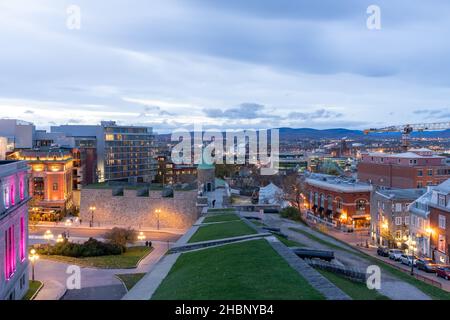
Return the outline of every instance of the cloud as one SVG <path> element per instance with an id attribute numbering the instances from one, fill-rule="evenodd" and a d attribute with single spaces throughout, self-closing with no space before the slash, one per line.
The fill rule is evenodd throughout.
<path id="1" fill-rule="evenodd" d="M 343 117 L 342 113 L 332 111 L 324 109 L 320 109 L 312 112 L 293 112 L 289 114 L 288 118 L 297 118 L 300 120 L 304 121 L 320 119 L 334 119 Z"/>
<path id="2" fill-rule="evenodd" d="M 34 114 L 34 111 L 30 110 L 27 110 L 23 113 L 28 114 Z"/>
<path id="3" fill-rule="evenodd" d="M 443 108 L 441 109 L 418 109 L 413 111 L 414 114 L 418 115 L 423 118 L 428 119 L 441 119 L 450 118 L 450 109 L 448 108 Z"/>
<path id="4" fill-rule="evenodd" d="M 278 115 L 270 114 L 263 112 L 266 109 L 263 105 L 255 103 L 243 103 L 239 105 L 239 106 L 222 110 L 217 108 L 203 109 L 205 115 L 211 118 L 238 119 L 259 119 L 263 118 L 276 119 L 280 117 Z"/>

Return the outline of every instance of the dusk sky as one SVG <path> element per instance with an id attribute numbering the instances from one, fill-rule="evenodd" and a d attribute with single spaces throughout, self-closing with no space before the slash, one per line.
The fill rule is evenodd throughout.
<path id="1" fill-rule="evenodd" d="M 195 123 L 222 128 L 310 127 L 317 128 L 344 127 L 354 129 L 409 123 L 450 120 L 450 0 L 411 1 L 321 0 L 272 0 L 167 0 L 163 1 L 69 0 L 0 0 L 0 118 L 15 118 L 34 122 L 39 128 L 57 124 L 95 124 L 102 120 L 115 120 L 121 123 L 153 126 L 156 131 L 163 132 Z M 381 30 L 369 30 L 366 25 L 368 6 L 374 4 L 381 8 Z M 81 29 L 68 29 L 68 5 L 77 5 L 81 10 Z"/>

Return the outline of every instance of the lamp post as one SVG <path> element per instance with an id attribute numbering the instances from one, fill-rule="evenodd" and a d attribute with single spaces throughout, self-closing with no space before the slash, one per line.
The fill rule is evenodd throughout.
<path id="1" fill-rule="evenodd" d="M 411 241 L 411 249 L 412 253 L 411 258 L 412 262 L 411 260 L 411 275 L 414 275 L 414 257 L 415 259 L 414 255 L 416 250 L 416 241 Z"/>
<path id="2" fill-rule="evenodd" d="M 91 216 L 90 227 L 93 227 L 94 225 L 94 213 L 96 209 L 96 207 L 95 206 L 91 206 L 89 209 L 91 213 Z"/>
<path id="3" fill-rule="evenodd" d="M 47 230 L 44 234 L 44 239 L 46 239 L 48 243 L 47 252 L 48 256 L 50 253 L 50 242 L 54 237 L 54 236 L 50 230 Z"/>
<path id="4" fill-rule="evenodd" d="M 139 231 L 138 237 L 137 237 L 139 241 L 144 241 L 146 238 L 145 234 L 143 234 L 145 233 L 141 231 L 140 233 Z"/>
<path id="5" fill-rule="evenodd" d="M 34 283 L 35 279 L 35 262 L 39 259 L 39 255 L 37 254 L 35 249 L 31 249 L 30 251 L 29 258 L 30 262 L 31 260 L 32 268 L 32 280 Z"/>
<path id="6" fill-rule="evenodd" d="M 160 228 L 160 215 L 161 211 L 160 209 L 156 209 L 155 212 L 157 215 L 157 230 L 161 229 Z"/>
<path id="7" fill-rule="evenodd" d="M 62 243 L 64 240 L 63 236 L 60 234 L 57 236 L 56 242 L 58 243 Z"/>

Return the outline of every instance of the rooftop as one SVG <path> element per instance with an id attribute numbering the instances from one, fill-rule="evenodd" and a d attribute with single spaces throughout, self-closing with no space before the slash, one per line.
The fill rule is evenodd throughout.
<path id="1" fill-rule="evenodd" d="M 382 195 L 388 198 L 398 200 L 415 200 L 422 196 L 427 190 L 428 189 L 424 188 L 419 189 L 415 188 L 413 189 L 381 189 L 376 191 L 377 193 Z"/>
<path id="2" fill-rule="evenodd" d="M 306 177 L 306 182 L 311 185 L 341 192 L 368 192 L 372 191 L 372 187 L 370 184 L 358 181 L 358 180 L 350 178 L 315 173 L 310 175 Z"/>

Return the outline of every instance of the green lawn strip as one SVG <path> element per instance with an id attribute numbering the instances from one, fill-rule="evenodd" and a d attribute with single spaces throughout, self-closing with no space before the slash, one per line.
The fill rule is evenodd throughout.
<path id="1" fill-rule="evenodd" d="M 278 240 L 284 244 L 288 247 L 307 247 L 307 246 L 299 242 L 292 240 L 288 239 L 278 235 L 274 235 L 278 238 Z"/>
<path id="2" fill-rule="evenodd" d="M 203 221 L 203 223 L 219 222 L 228 221 L 240 220 L 240 219 L 236 214 L 232 213 L 228 213 L 226 214 L 216 214 L 208 215 Z"/>
<path id="3" fill-rule="evenodd" d="M 69 257 L 57 255 L 41 255 L 42 258 L 70 264 L 73 264 L 85 267 L 92 267 L 96 268 L 109 269 L 136 268 L 139 261 L 149 254 L 153 248 L 142 246 L 136 246 L 134 247 L 129 247 L 126 252 L 120 255 L 112 255 L 93 257 L 77 258 L 73 257 Z"/>
<path id="4" fill-rule="evenodd" d="M 306 300 L 313 300 L 324 299 L 324 297 L 293 269 L 287 263 L 270 245 L 266 240 L 262 239 L 230 244 L 193 252 L 183 253 L 179 258 L 154 294 L 152 300 L 202 300 L 271 299 L 281 300 L 285 299 Z"/>
<path id="5" fill-rule="evenodd" d="M 208 209 L 208 213 L 227 212 L 234 212 L 236 211 L 235 208 L 210 208 L 212 209 Z"/>
<path id="6" fill-rule="evenodd" d="M 39 281 L 34 281 L 30 280 L 29 283 L 29 288 L 27 292 L 23 298 L 21 299 L 24 300 L 31 300 L 43 286 L 43 283 Z"/>
<path id="7" fill-rule="evenodd" d="M 120 274 L 116 275 L 125 285 L 128 291 L 136 285 L 145 275 L 145 273 L 134 273 L 130 274 Z"/>
<path id="8" fill-rule="evenodd" d="M 319 269 L 315 269 L 324 276 L 353 299 L 356 300 L 389 300 L 389 298 L 381 294 L 375 290 L 370 290 L 365 283 L 356 282 L 349 279 L 345 277 L 326 270 Z"/>
<path id="9" fill-rule="evenodd" d="M 423 292 L 428 295 L 433 299 L 440 300 L 450 300 L 450 293 L 446 291 L 434 286 L 417 279 L 405 272 L 397 269 L 394 267 L 374 257 L 356 249 L 352 250 L 341 247 L 320 238 L 303 230 L 295 228 L 289 228 L 290 230 L 301 233 L 313 240 L 330 247 L 334 248 L 338 250 L 342 250 L 368 260 L 379 266 L 387 272 L 400 279 L 414 286 Z M 332 238 L 346 246 L 349 245 L 340 240 L 333 237 Z M 332 237 L 332 236 L 325 234 L 326 235 Z"/>
<path id="10" fill-rule="evenodd" d="M 227 238 L 240 236 L 254 234 L 257 232 L 240 220 L 238 221 L 233 221 L 216 224 L 207 225 L 199 227 L 199 228 L 190 239 L 189 243 Z"/>

